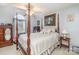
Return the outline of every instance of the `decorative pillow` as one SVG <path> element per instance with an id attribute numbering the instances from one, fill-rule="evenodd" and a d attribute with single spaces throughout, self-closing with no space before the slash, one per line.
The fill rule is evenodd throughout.
<path id="1" fill-rule="evenodd" d="M 44 29 L 51 30 L 53 31 L 51 32 L 55 32 L 55 26 L 48 26 L 44 27 Z"/>
<path id="2" fill-rule="evenodd" d="M 46 28 L 45 26 L 43 30 L 42 28 L 42 31 L 39 33 L 47 34 L 51 34 L 49 33 L 55 32 L 55 26 L 51 27 L 53 26 L 46 26 Z"/>
<path id="3" fill-rule="evenodd" d="M 51 32 L 55 32 L 55 28 L 50 29 L 53 31 Z"/>
<path id="4" fill-rule="evenodd" d="M 41 33 L 45 34 L 46 33 L 46 29 L 44 29 L 39 33 Z"/>
<path id="5" fill-rule="evenodd" d="M 48 34 L 52 33 L 52 29 L 48 29 L 47 31 L 47 35 Z"/>

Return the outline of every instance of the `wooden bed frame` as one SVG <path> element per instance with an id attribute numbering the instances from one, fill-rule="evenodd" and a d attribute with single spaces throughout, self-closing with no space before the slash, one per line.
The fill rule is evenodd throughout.
<path id="1" fill-rule="evenodd" d="M 20 45 L 20 49 L 21 48 L 23 53 L 26 55 L 31 55 L 31 51 L 30 44 L 30 28 L 31 30 L 30 25 L 30 3 L 28 3 L 28 20 L 27 33 L 27 42 L 26 46 L 27 44 L 27 49 L 26 50 L 28 51 L 25 51 L 22 47 L 20 43 L 18 41 L 18 18 L 16 16 L 16 49 L 18 49 L 18 45 Z M 58 21 L 57 25 L 58 23 L 57 27 L 57 31 L 59 34 L 59 13 L 58 15 Z M 16 15 L 17 15 L 17 14 L 16 13 Z"/>

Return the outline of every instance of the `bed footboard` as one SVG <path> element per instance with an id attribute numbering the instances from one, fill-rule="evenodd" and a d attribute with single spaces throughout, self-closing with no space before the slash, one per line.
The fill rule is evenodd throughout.
<path id="1" fill-rule="evenodd" d="M 23 48 L 19 42 L 18 41 L 18 45 L 20 49 L 24 55 L 27 55 L 27 53 Z"/>

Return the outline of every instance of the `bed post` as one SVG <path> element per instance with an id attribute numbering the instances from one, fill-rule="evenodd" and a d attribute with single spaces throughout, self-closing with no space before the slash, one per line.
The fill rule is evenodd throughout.
<path id="1" fill-rule="evenodd" d="M 18 49 L 18 23 L 17 12 L 16 15 L 16 49 Z"/>
<path id="2" fill-rule="evenodd" d="M 27 41 L 27 55 L 30 55 L 31 54 L 30 43 L 30 3 L 28 3 L 28 20 L 27 31 L 27 39 L 26 37 Z"/>
<path id="3" fill-rule="evenodd" d="M 58 18 L 57 24 L 57 28 L 58 26 L 57 32 L 60 33 L 59 24 L 59 15 L 58 13 L 57 20 Z"/>
<path id="4" fill-rule="evenodd" d="M 59 13 L 58 15 L 58 31 L 56 32 L 60 33 L 59 24 Z"/>

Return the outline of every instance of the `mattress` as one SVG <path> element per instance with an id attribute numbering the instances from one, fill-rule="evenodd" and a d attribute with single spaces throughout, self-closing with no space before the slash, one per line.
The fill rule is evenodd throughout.
<path id="1" fill-rule="evenodd" d="M 47 34 L 39 33 L 31 33 L 30 37 L 30 41 L 31 53 L 33 55 L 39 55 L 40 54 L 47 49 L 52 46 L 56 43 L 58 42 L 58 33 L 54 32 L 54 33 Z M 19 36 L 19 42 L 25 51 L 26 51 L 27 47 L 27 34 L 23 34 Z"/>

